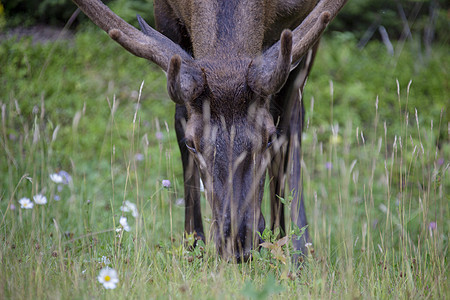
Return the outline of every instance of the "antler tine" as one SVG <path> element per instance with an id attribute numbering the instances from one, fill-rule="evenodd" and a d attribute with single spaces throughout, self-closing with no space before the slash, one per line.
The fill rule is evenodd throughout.
<path id="1" fill-rule="evenodd" d="M 73 0 L 88 17 L 98 26 L 110 35 L 110 37 L 134 55 L 153 61 L 165 71 L 168 69 L 170 58 L 177 54 L 185 61 L 192 60 L 192 57 L 179 46 L 166 37 L 150 27 L 151 29 L 146 31 L 146 35 L 126 22 L 118 16 L 99 0 Z"/>
<path id="2" fill-rule="evenodd" d="M 348 0 L 321 0 L 310 13 L 297 28 L 293 30 L 293 38 L 292 63 L 295 65 L 319 39 L 321 35 L 329 23 L 338 13 Z M 280 46 L 280 40 L 264 53 L 264 56 L 274 59 L 277 57 Z"/>
<path id="3" fill-rule="evenodd" d="M 338 13 L 348 0 L 321 0 L 303 22 L 293 32 L 293 62 L 297 62 L 318 40 L 329 23 Z"/>
<path id="4" fill-rule="evenodd" d="M 292 38 L 292 32 L 286 28 L 282 33 L 280 39 L 280 46 L 277 59 L 269 60 L 264 60 L 264 56 L 257 59 L 251 64 L 248 75 L 248 83 L 251 89 L 255 92 L 267 95 L 273 94 L 279 91 L 286 81 L 291 70 Z"/>

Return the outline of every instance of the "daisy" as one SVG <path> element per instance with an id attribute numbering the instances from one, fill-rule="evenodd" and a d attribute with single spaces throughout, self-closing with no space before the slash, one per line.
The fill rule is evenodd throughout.
<path id="1" fill-rule="evenodd" d="M 28 209 L 32 209 L 34 205 L 34 203 L 28 198 L 22 198 L 18 201 L 21 205 L 21 208 Z"/>
<path id="2" fill-rule="evenodd" d="M 127 222 L 127 218 L 125 217 L 120 217 L 120 222 L 119 220 L 120 225 L 124 228 L 122 229 L 128 232 L 130 231 L 130 227 Z"/>
<path id="3" fill-rule="evenodd" d="M 49 175 L 50 178 L 53 182 L 58 184 L 63 183 L 64 179 L 61 175 L 57 173 L 54 173 Z"/>
<path id="4" fill-rule="evenodd" d="M 47 203 L 47 198 L 44 196 L 40 194 L 36 194 L 38 195 L 33 196 L 33 199 L 36 204 L 43 205 Z"/>
<path id="5" fill-rule="evenodd" d="M 117 284 L 119 281 L 117 273 L 114 269 L 107 267 L 102 269 L 101 269 L 99 274 L 97 278 L 100 283 L 107 289 L 115 289 Z"/>

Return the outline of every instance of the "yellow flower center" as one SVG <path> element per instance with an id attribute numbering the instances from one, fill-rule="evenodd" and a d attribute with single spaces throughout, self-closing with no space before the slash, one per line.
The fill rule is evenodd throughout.
<path id="1" fill-rule="evenodd" d="M 109 282 L 111 279 L 112 278 L 108 275 L 107 274 L 104 278 L 106 282 Z"/>

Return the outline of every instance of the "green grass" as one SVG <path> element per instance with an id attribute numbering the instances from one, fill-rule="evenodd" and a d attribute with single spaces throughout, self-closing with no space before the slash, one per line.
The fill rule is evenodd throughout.
<path id="1" fill-rule="evenodd" d="M 389 57 L 382 45 L 375 42 L 358 51 L 351 37 L 341 35 L 324 41 L 305 92 L 307 121 L 303 145 L 304 190 L 313 246 L 311 253 L 305 258 L 298 273 L 292 273 L 288 244 L 277 257 L 265 249 L 250 263 L 236 264 L 224 262 L 215 253 L 214 244 L 208 243 L 201 249 L 189 250 L 183 237 L 184 208 L 176 203 L 183 196 L 181 165 L 173 128 L 174 104 L 167 98 L 164 73 L 145 61 L 129 55 L 96 29 L 79 33 L 74 41 L 32 46 L 30 40 L 7 41 L 0 44 L 0 105 L 1 109 L 0 186 L 0 298 L 12 299 L 157 298 L 263 298 L 273 296 L 289 298 L 419 298 L 442 299 L 448 297 L 449 178 L 448 93 L 448 57 L 445 47 L 436 45 L 431 56 L 419 62 L 417 49 L 408 43 L 398 56 Z M 105 290 L 96 278 L 104 264 L 102 256 L 108 257 L 111 267 L 117 270 L 120 282 L 115 290 Z M 126 199 L 138 205 L 139 215 L 137 219 L 125 212 L 132 231 L 118 234 L 120 207 Z M 29 210 L 21 209 L 18 200 L 23 197 L 31 198 L 38 193 L 46 195 L 48 203 Z M 48 175 L 62 169 L 70 173 L 73 182 L 60 190 Z M 210 229 L 210 209 L 203 198 L 204 228 Z M 263 208 L 269 220 L 268 192 L 266 190 Z M 162 188 L 162 179 L 168 179 L 173 183 L 170 189 Z"/>

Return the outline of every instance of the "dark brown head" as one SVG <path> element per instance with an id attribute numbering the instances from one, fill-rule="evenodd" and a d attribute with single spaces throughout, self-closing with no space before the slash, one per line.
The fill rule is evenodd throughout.
<path id="1" fill-rule="evenodd" d="M 247 258 L 251 249 L 260 242 L 257 231 L 262 232 L 265 225 L 261 210 L 261 204 L 266 167 L 269 161 L 269 150 L 272 140 L 277 135 L 273 119 L 269 111 L 269 98 L 282 87 L 288 76 L 291 64 L 292 35 L 290 31 L 284 31 L 282 37 L 282 46 L 277 60 L 273 63 L 267 63 L 261 58 L 252 60 L 248 58 L 223 61 L 199 60 L 184 62 L 176 55 L 171 59 L 168 70 L 168 89 L 170 97 L 176 102 L 186 106 L 188 115 L 185 131 L 186 145 L 194 158 L 199 169 L 205 186 L 207 198 L 212 209 L 217 249 L 224 257 Z"/>

